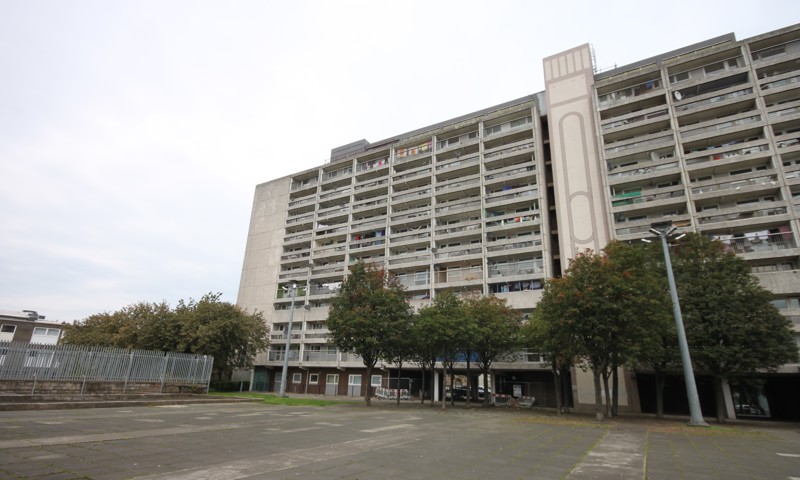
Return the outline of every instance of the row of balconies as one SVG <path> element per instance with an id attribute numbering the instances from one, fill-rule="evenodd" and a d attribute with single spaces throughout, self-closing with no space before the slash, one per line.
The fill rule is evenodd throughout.
<path id="1" fill-rule="evenodd" d="M 324 167 L 317 176 L 312 173 L 307 173 L 294 179 L 290 187 L 291 192 L 299 192 L 314 187 L 319 183 L 335 182 L 339 179 L 353 176 L 354 172 L 356 178 L 369 179 L 375 171 L 382 170 L 390 164 L 390 155 L 379 156 L 375 159 L 373 153 L 368 160 L 355 159 L 355 173 L 351 164 L 338 168 Z M 487 139 L 492 140 L 524 130 L 532 128 L 532 118 L 529 116 L 514 120 L 497 125 L 489 126 L 484 129 Z M 437 141 L 435 154 L 443 154 L 477 144 L 480 140 L 476 131 Z M 395 149 L 395 161 L 400 162 L 422 157 L 434 153 L 431 149 L 431 142 L 428 141 L 416 146 L 399 148 Z"/>

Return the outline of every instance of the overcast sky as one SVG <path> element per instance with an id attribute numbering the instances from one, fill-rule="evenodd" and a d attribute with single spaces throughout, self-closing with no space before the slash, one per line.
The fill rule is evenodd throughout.
<path id="1" fill-rule="evenodd" d="M 800 1 L 597 2 L 473 1 L 137 1 L 0 0 L 0 311 L 35 310 L 53 320 L 70 322 L 137 302 L 198 298 L 208 292 L 221 292 L 225 301 L 236 302 L 254 188 L 257 184 L 323 164 L 332 148 L 361 139 L 375 141 L 543 90 L 542 58 L 585 43 L 592 43 L 600 69 L 622 65 L 726 33 L 741 39 L 800 22 Z"/>

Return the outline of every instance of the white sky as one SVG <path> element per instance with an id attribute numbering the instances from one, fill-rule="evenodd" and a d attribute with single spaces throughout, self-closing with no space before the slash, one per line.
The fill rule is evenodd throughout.
<path id="1" fill-rule="evenodd" d="M 620 66 L 729 32 L 741 39 L 800 22 L 800 1 L 579 2 L 483 1 L 141 1 L 0 0 L 0 311 L 36 310 L 51 320 L 68 322 L 142 301 L 175 303 L 219 291 L 225 301 L 236 302 L 253 194 L 257 184 L 322 164 L 333 148 L 364 138 L 372 142 L 543 90 L 542 58 L 585 43 L 593 44 L 599 68 Z"/>

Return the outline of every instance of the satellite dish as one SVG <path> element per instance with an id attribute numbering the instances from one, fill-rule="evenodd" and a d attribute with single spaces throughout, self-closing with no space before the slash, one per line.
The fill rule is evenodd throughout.
<path id="1" fill-rule="evenodd" d="M 680 101 L 682 99 L 682 95 L 679 91 L 675 91 L 674 94 L 674 98 L 678 101 Z"/>

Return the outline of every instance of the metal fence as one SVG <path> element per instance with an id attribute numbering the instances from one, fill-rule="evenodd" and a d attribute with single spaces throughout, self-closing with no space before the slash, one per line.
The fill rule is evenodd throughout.
<path id="1" fill-rule="evenodd" d="M 213 364 L 213 357 L 204 355 L 142 350 L 128 350 L 119 348 L 76 345 L 50 345 L 30 344 L 26 342 L 0 342 L 0 380 L 37 381 L 112 382 L 160 383 L 162 390 L 165 385 L 209 386 Z"/>

